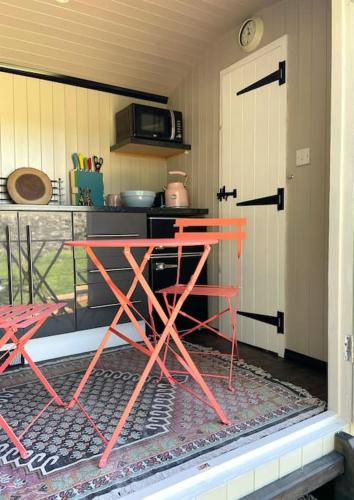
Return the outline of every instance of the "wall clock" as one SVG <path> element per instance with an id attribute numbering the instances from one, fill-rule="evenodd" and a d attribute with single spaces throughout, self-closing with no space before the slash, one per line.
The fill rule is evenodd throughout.
<path id="1" fill-rule="evenodd" d="M 259 17 L 253 17 L 247 19 L 244 21 L 238 34 L 238 40 L 239 44 L 244 51 L 249 52 L 253 51 L 259 44 L 262 38 L 264 29 L 264 25 L 263 20 Z"/>

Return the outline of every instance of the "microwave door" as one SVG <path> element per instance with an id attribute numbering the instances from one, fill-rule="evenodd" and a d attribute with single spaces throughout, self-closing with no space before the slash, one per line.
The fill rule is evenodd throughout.
<path id="1" fill-rule="evenodd" d="M 136 127 L 135 134 L 137 137 L 165 140 L 170 140 L 171 135 L 172 123 L 171 114 L 168 110 L 157 108 L 150 108 L 144 109 L 143 107 L 137 110 L 137 114 L 135 122 Z"/>

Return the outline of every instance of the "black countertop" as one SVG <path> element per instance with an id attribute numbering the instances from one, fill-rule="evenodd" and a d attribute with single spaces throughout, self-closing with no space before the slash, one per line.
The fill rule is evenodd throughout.
<path id="1" fill-rule="evenodd" d="M 93 212 L 106 212 L 110 213 L 114 212 L 121 213 L 145 213 L 151 216 L 156 216 L 161 215 L 165 216 L 172 215 L 184 216 L 195 215 L 203 215 L 208 214 L 208 209 L 204 208 L 143 208 L 121 207 L 91 207 L 83 206 L 61 205 L 31 205 L 9 204 L 0 204 L 0 211 L 48 211 Z"/>

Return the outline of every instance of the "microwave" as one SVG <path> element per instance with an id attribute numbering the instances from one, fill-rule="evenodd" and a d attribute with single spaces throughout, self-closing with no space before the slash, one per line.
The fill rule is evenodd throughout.
<path id="1" fill-rule="evenodd" d="M 183 133 L 182 112 L 138 104 L 133 103 L 116 113 L 116 139 L 117 144 L 129 138 L 133 137 L 145 139 L 183 143 Z"/>

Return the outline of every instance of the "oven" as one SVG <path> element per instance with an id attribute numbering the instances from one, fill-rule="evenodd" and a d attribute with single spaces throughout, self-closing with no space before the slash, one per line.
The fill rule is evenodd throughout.
<path id="1" fill-rule="evenodd" d="M 177 256 L 177 249 L 159 247 L 155 249 L 150 259 L 149 268 L 150 284 L 154 292 L 161 289 L 176 283 L 178 261 Z M 148 228 L 149 236 L 153 238 L 160 238 L 173 237 L 176 231 L 174 227 L 175 218 L 167 217 L 150 217 L 148 221 Z M 186 282 L 194 271 L 199 261 L 202 251 L 200 246 L 184 247 L 181 260 L 181 275 L 180 282 Z M 208 301 L 207 297 L 201 296 L 189 296 L 183 306 L 182 310 L 202 321 L 207 319 L 208 315 Z M 179 331 L 183 331 L 195 326 L 195 323 L 180 315 L 177 319 L 176 324 Z M 205 265 L 202 270 L 197 282 L 199 284 L 207 284 L 207 266 Z M 154 316 L 158 332 L 162 330 L 162 324 L 157 315 Z M 160 303 L 165 309 L 162 295 L 156 294 Z M 192 228 L 195 230 L 202 231 L 206 231 L 206 228 Z"/>

